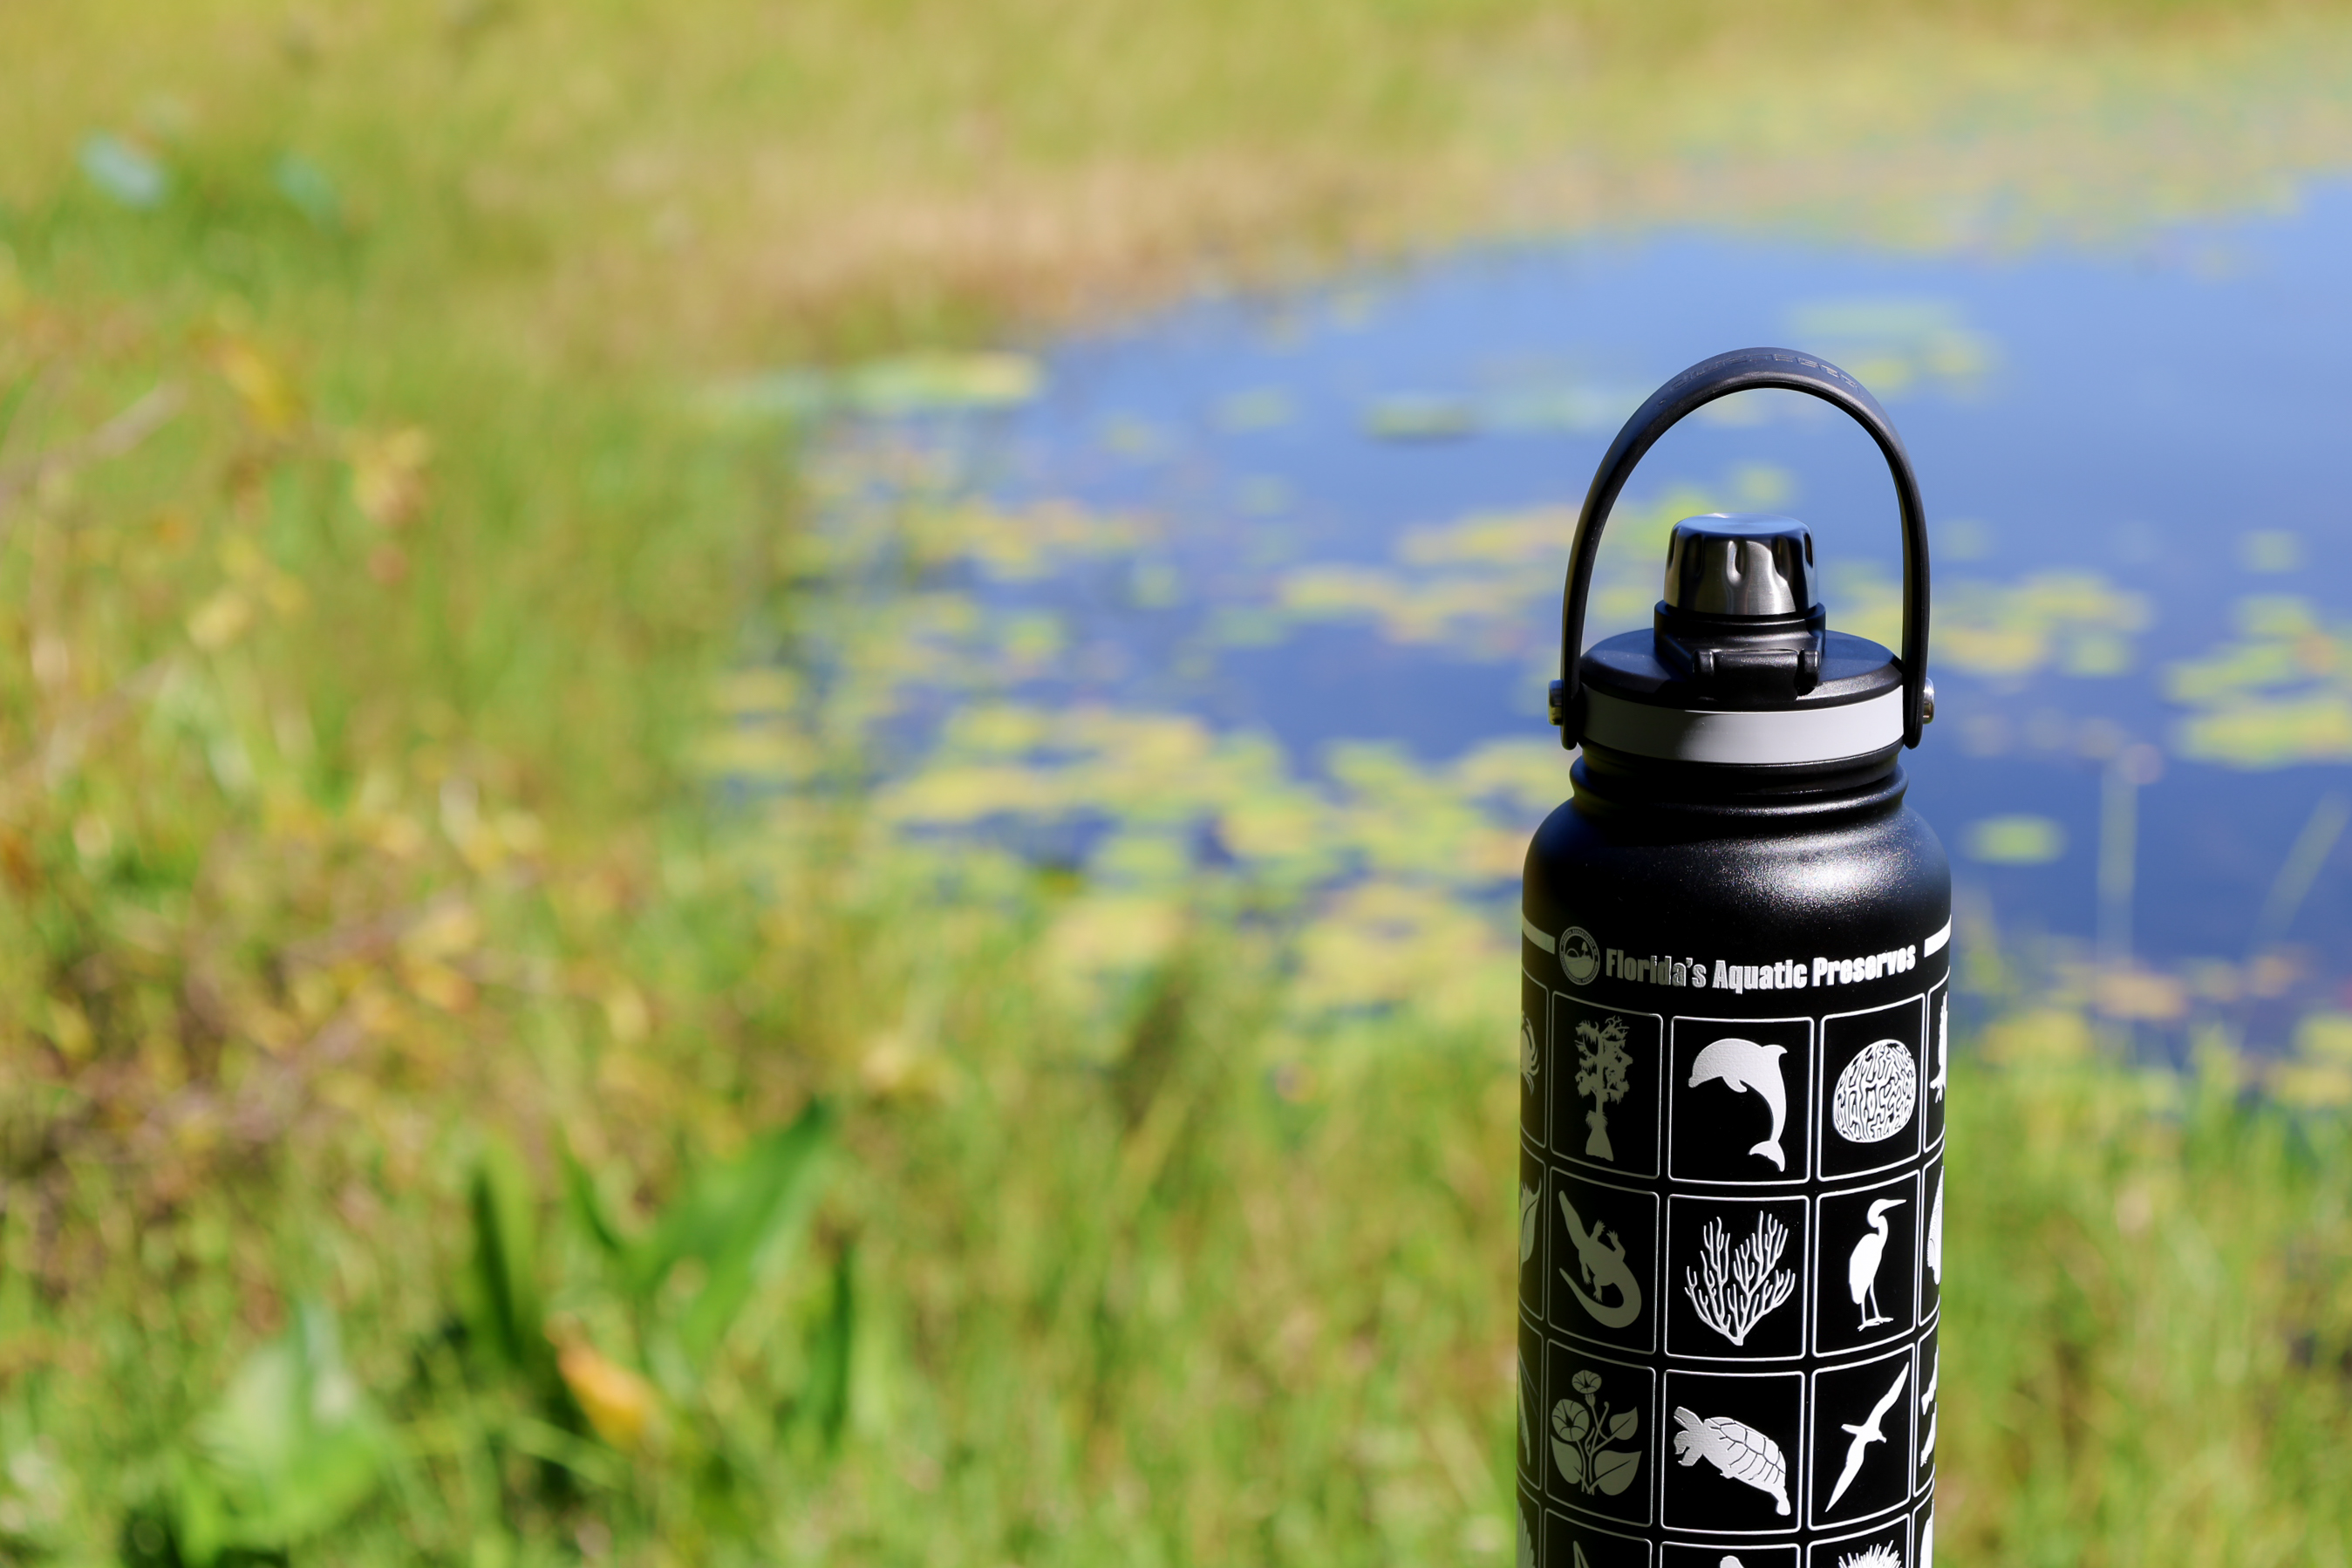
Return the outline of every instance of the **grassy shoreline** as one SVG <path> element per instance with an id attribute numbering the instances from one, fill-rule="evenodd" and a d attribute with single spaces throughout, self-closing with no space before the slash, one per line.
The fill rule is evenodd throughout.
<path id="1" fill-rule="evenodd" d="M 1779 8 L 1769 21 L 1717 0 L 1647 6 L 1476 3 L 1165 7 L 1113 0 L 1075 11 L 1034 0 L 761 7 L 741 0 L 672 13 L 468 4 L 432 12 L 269 13 L 227 0 L 171 7 L 117 0 L 73 15 L 21 7 L 0 18 L 15 89 L 0 104 L 0 195 L 26 247 L 101 234 L 75 161 L 94 132 L 119 135 L 179 172 L 180 201 L 210 207 L 197 252 L 243 225 L 258 253 L 288 241 L 257 230 L 289 206 L 270 174 L 289 155 L 315 170 L 346 258 L 341 278 L 218 277 L 215 287 L 273 294 L 270 310 L 365 342 L 429 321 L 546 372 L 668 376 L 1100 318 L 1213 279 L 1267 281 L 1484 236 L 1669 221 L 1789 226 L 1920 247 L 1974 249 L 2126 235 L 2151 218 L 2278 202 L 2292 178 L 2352 165 L 2352 113 L 2342 107 L 2352 20 L 2338 5 L 2008 5 Z M 58 274 L 151 293 L 199 277 L 137 242 Z"/>

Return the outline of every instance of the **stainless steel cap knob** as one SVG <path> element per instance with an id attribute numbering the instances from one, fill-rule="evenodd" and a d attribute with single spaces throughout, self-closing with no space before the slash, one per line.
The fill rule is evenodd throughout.
<path id="1" fill-rule="evenodd" d="M 1664 597 L 1669 606 L 1694 613 L 1736 616 L 1783 616 L 1808 614 L 1818 602 L 1811 539 L 1804 524 L 1783 515 L 1717 513 L 1685 519 L 1675 526 L 1669 548 Z"/>

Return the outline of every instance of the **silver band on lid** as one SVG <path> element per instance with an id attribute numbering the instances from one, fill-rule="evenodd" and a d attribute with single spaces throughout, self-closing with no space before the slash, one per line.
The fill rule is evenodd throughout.
<path id="1" fill-rule="evenodd" d="M 1710 711 L 1653 707 L 1629 701 L 1589 685 L 1585 740 L 1620 752 L 1663 760 L 1751 765 L 1825 763 L 1868 755 L 1901 742 L 1904 735 L 1904 694 L 1899 687 L 1857 702 L 1831 706 L 1750 711 Z"/>

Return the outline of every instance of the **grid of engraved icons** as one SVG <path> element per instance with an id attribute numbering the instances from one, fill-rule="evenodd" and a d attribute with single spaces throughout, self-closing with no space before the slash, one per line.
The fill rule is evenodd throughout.
<path id="1" fill-rule="evenodd" d="M 1564 991 L 1532 966 L 1523 978 L 1518 1521 L 1521 1568 L 1611 1568 L 1611 1564 L 1773 1563 L 1823 1568 L 1916 1568 L 1931 1562 L 1943 1184 L 1946 983 L 1868 1011 L 1723 1019 L 1606 1006 Z"/>

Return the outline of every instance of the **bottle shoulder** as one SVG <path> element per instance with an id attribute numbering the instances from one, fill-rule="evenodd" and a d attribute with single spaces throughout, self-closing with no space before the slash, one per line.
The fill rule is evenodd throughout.
<path id="1" fill-rule="evenodd" d="M 1525 864 L 1525 912 L 1538 923 L 1561 924 L 1612 919 L 1648 927 L 1661 921 L 1775 929 L 1799 924 L 1821 932 L 1873 936 L 1891 924 L 1933 931 L 1949 919 L 1951 873 L 1944 848 L 1927 819 L 1898 800 L 1868 811 L 1805 817 L 1693 817 L 1683 814 L 1591 810 L 1573 799 L 1550 813 L 1531 841 Z"/>

